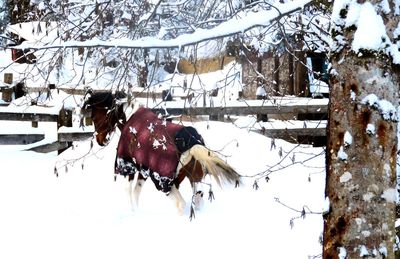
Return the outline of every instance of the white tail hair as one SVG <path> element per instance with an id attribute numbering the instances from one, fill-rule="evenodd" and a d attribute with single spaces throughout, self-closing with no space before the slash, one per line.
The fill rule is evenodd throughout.
<path id="1" fill-rule="evenodd" d="M 240 184 L 240 176 L 232 167 L 219 157 L 215 153 L 204 146 L 199 144 L 194 146 L 188 150 L 188 154 L 185 160 L 189 161 L 192 157 L 200 163 L 207 173 L 211 174 L 218 184 L 221 186 L 221 184 L 235 184 L 236 186 Z"/>

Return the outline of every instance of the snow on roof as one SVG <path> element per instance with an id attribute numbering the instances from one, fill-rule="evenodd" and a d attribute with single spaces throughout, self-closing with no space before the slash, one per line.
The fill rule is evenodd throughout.
<path id="1" fill-rule="evenodd" d="M 78 106 L 82 103 L 83 97 L 81 96 L 78 97 L 73 95 L 68 94 L 63 91 L 55 90 L 50 90 L 49 92 L 39 93 L 30 93 L 22 97 L 12 101 L 8 108 L 18 108 L 22 110 L 29 108 L 27 107 L 32 107 L 32 100 L 40 107 L 45 107 L 52 108 L 58 115 L 58 111 L 63 107 L 70 110 Z"/>
<path id="2" fill-rule="evenodd" d="M 48 44 L 53 42 L 58 38 L 57 31 L 57 23 L 55 22 L 45 23 L 47 22 L 39 22 L 36 21 L 32 22 L 28 22 L 9 25 L 6 29 L 7 32 L 16 34 L 23 38 L 28 42 L 32 44 Z"/>

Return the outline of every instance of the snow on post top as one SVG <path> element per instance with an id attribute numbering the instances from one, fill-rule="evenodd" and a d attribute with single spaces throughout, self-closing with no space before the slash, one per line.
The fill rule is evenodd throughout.
<path id="1" fill-rule="evenodd" d="M 369 1 L 359 7 L 359 16 L 357 24 L 357 29 L 354 35 L 354 39 L 352 43 L 352 48 L 356 53 L 361 49 L 379 50 L 385 47 L 386 43 L 390 41 L 386 33 L 386 28 L 384 24 L 381 16 L 377 14 L 374 7 Z"/>
<path id="2" fill-rule="evenodd" d="M 338 33 L 333 40 L 337 41 L 332 44 L 337 44 L 340 46 L 333 46 L 333 50 L 341 50 L 346 43 L 342 33 L 344 29 L 355 26 L 356 27 L 353 40 L 351 43 L 351 49 L 356 53 L 362 54 L 361 50 L 380 51 L 391 56 L 395 64 L 400 64 L 400 54 L 396 42 L 392 42 L 386 31 L 386 26 L 380 13 L 388 14 L 392 11 L 397 14 L 396 10 L 391 10 L 386 0 L 380 4 L 374 5 L 370 2 L 367 2 L 360 4 L 355 0 L 338 0 L 334 2 L 332 14 L 332 30 Z M 399 28 L 397 28 L 394 33 L 395 35 Z M 398 7 L 399 3 L 395 5 Z"/>

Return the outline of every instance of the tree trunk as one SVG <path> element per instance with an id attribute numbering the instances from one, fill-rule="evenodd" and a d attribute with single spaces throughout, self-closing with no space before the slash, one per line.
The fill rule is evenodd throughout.
<path id="1" fill-rule="evenodd" d="M 5 34 L 7 25 L 8 25 L 10 17 L 8 9 L 8 2 L 5 0 L 1 1 L 0 2 L 0 34 Z M 0 37 L 0 44 L 1 46 L 5 46 L 7 43 L 7 42 L 4 38 Z"/>
<path id="2" fill-rule="evenodd" d="M 30 20 L 29 13 L 31 11 L 30 0 L 22 0 L 16 1 L 8 0 L 7 2 L 9 5 L 9 9 L 11 12 L 11 18 L 10 20 L 11 24 L 15 24 L 25 22 Z"/>
<path id="3" fill-rule="evenodd" d="M 398 102 L 399 78 L 398 67 L 392 65 L 391 58 L 381 52 L 362 50 L 362 55 L 353 52 L 350 47 L 355 28 L 348 28 L 342 34 L 347 40 L 348 44 L 332 57 L 332 66 L 335 72 L 331 79 L 331 85 L 329 111 L 328 140 L 326 153 L 327 163 L 326 195 L 330 203 L 330 210 L 324 216 L 323 258 L 394 258 L 393 246 L 395 238 L 395 209 L 396 191 L 397 121 L 396 107 Z"/>

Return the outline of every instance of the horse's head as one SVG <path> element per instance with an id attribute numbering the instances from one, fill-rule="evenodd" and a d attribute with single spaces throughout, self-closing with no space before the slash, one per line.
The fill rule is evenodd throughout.
<path id="1" fill-rule="evenodd" d="M 91 117 L 94 124 L 95 129 L 96 133 L 96 140 L 99 145 L 104 146 L 109 142 L 109 138 L 110 134 L 114 131 L 116 126 L 122 128 L 126 121 L 125 112 L 124 114 L 123 106 L 119 104 L 117 99 L 123 97 L 122 93 L 113 94 L 110 92 L 100 92 L 94 93 L 88 92 L 85 97 L 85 101 L 82 108 L 85 109 L 91 109 Z"/>

